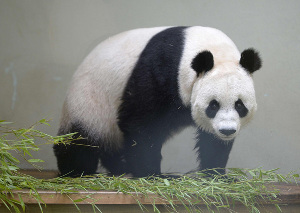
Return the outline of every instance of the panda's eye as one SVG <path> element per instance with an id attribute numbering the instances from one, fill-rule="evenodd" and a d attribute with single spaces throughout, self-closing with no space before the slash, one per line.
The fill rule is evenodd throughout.
<path id="1" fill-rule="evenodd" d="M 242 109 L 243 105 L 241 102 L 236 102 L 235 106 L 237 110 L 238 109 Z"/>
<path id="2" fill-rule="evenodd" d="M 220 104 L 215 100 L 212 100 L 209 104 L 206 110 L 206 114 L 209 118 L 213 118 L 215 117 L 217 113 L 220 108 Z"/>
<path id="3" fill-rule="evenodd" d="M 240 117 L 245 117 L 247 115 L 248 111 L 248 110 L 243 103 L 241 99 L 238 99 L 235 103 L 235 108 L 238 113 Z"/>
<path id="4" fill-rule="evenodd" d="M 218 110 L 219 108 L 219 104 L 216 100 L 212 100 L 209 105 L 209 107 L 213 110 Z"/>

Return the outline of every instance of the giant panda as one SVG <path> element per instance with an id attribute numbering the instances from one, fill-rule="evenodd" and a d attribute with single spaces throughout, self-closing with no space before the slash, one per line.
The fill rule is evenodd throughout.
<path id="1" fill-rule="evenodd" d="M 162 146 L 166 140 L 186 127 L 194 125 L 197 129 L 196 142 L 195 146 L 199 162 L 199 170 L 208 170 L 214 168 L 219 168 L 216 172 L 225 173 L 225 169 L 234 140 L 242 127 L 250 121 L 257 108 L 252 73 L 261 68 L 261 60 L 257 51 L 251 48 L 247 49 L 240 53 L 232 40 L 219 30 L 207 27 L 195 26 L 191 27 L 161 27 L 137 29 L 125 32 L 109 38 L 98 45 L 85 59 L 73 76 L 64 104 L 59 132 L 60 135 L 75 132 L 77 139 L 70 144 L 57 144 L 53 146 L 58 166 L 61 175 L 72 176 L 95 174 L 99 163 L 113 175 L 130 174 L 135 177 L 141 177 L 153 175 L 161 175 Z"/>

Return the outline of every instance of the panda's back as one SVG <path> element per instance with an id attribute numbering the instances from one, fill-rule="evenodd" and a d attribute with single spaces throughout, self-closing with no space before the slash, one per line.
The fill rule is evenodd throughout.
<path id="1" fill-rule="evenodd" d="M 83 127 L 93 138 L 100 134 L 103 141 L 112 141 L 114 146 L 118 145 L 115 141 L 122 141 L 122 133 L 119 128 L 117 123 L 118 115 L 118 108 L 121 103 L 121 99 L 127 82 L 136 63 L 140 54 L 149 40 L 155 35 L 168 27 L 151 28 L 139 29 L 124 32 L 109 38 L 99 44 L 85 59 L 79 67 L 72 78 L 65 102 L 61 122 L 61 127 L 59 131 L 61 134 L 69 132 L 73 125 L 78 124 Z"/>

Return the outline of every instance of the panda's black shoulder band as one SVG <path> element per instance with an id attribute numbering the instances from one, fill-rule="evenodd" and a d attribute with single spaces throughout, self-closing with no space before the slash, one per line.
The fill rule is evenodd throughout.
<path id="1" fill-rule="evenodd" d="M 262 62 L 258 52 L 254 49 L 253 48 L 249 48 L 249 49 L 244 50 L 241 54 L 240 62 L 239 62 L 241 66 L 245 68 L 249 73 L 252 73 L 256 71 L 261 68 Z"/>
<path id="2" fill-rule="evenodd" d="M 204 72 L 204 73 L 212 69 L 214 65 L 214 61 L 212 53 L 209 51 L 205 50 L 197 54 L 193 60 L 191 64 L 191 67 L 196 71 L 197 75 L 198 77 L 199 75 L 199 74 Z"/>

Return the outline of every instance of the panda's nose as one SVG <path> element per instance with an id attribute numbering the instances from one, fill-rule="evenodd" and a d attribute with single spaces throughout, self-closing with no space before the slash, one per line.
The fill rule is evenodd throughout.
<path id="1" fill-rule="evenodd" d="M 222 129 L 218 131 L 222 132 L 221 133 L 227 136 L 234 134 L 236 131 L 235 129 Z"/>

